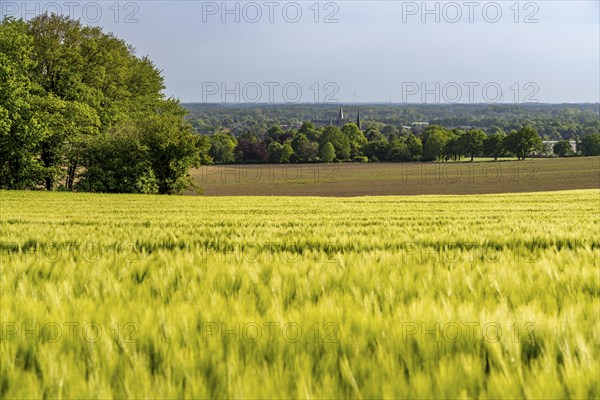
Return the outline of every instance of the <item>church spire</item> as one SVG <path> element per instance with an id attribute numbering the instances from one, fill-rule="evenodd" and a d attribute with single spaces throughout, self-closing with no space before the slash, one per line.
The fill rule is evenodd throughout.
<path id="1" fill-rule="evenodd" d="M 337 125 L 340 127 L 344 119 L 344 115 L 343 110 L 341 104 L 340 107 L 337 121 Z"/>

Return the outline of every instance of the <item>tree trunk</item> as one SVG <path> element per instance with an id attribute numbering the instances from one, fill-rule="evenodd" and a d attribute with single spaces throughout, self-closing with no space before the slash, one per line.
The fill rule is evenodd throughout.
<path id="1" fill-rule="evenodd" d="M 41 156 L 41 160 L 43 164 L 46 169 L 46 174 L 48 173 L 47 169 L 51 166 L 52 162 L 52 155 L 49 151 L 47 146 L 45 144 L 42 148 Z M 53 179 L 51 176 L 47 175 L 44 179 L 45 183 L 45 187 L 48 191 L 52 190 L 53 184 Z"/>
<path id="2" fill-rule="evenodd" d="M 70 191 L 73 189 L 74 183 L 74 179 L 77 166 L 76 162 L 72 162 L 69 166 L 68 170 L 67 179 L 66 185 L 68 190 Z"/>

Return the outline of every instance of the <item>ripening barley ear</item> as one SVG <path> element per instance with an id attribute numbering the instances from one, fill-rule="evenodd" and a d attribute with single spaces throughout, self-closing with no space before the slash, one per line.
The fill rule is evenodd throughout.
<path id="1" fill-rule="evenodd" d="M 3 398 L 7 398 L 11 384 L 11 379 L 10 375 L 12 375 L 12 373 L 6 366 L 7 362 L 5 359 L 4 361 L 0 367 L 0 397 Z"/>
<path id="2" fill-rule="evenodd" d="M 27 373 L 33 373 L 37 378 L 39 382 L 43 382 L 44 378 L 44 374 L 42 368 L 42 364 L 40 361 L 38 347 L 35 343 L 27 342 L 22 342 L 17 344 L 17 346 L 14 357 L 14 364 L 15 368 Z"/>

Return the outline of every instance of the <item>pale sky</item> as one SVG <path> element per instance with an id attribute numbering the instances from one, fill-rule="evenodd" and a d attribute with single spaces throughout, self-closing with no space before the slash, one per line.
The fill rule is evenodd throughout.
<path id="1" fill-rule="evenodd" d="M 67 1 L 27 3 L 2 0 L 1 14 L 26 18 L 45 9 L 71 15 L 112 32 L 135 47 L 139 56 L 148 55 L 164 73 L 168 94 L 187 102 L 271 102 L 353 102 L 479 102 L 522 103 L 527 101 L 550 102 L 600 102 L 600 1 L 426 1 L 298 1 L 294 2 L 260 1 L 253 2 L 159 1 L 120 2 L 110 1 L 83 2 Z"/>

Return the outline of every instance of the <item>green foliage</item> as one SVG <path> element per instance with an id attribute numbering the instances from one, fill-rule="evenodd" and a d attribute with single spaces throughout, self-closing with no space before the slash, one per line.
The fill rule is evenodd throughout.
<path id="1" fill-rule="evenodd" d="M 494 133 L 489 134 L 484 142 L 483 147 L 484 154 L 488 156 L 493 156 L 495 161 L 504 151 L 504 145 L 506 138 L 506 134 L 501 130 L 499 130 Z"/>
<path id="2" fill-rule="evenodd" d="M 370 160 L 375 161 L 383 161 L 387 158 L 389 151 L 389 145 L 388 140 L 384 138 L 385 139 L 381 139 L 368 142 L 363 148 L 363 152 L 365 156 L 367 156 Z"/>
<path id="3" fill-rule="evenodd" d="M 396 139 L 390 142 L 390 144 L 387 159 L 391 161 L 398 161 L 402 162 L 409 161 L 413 158 L 412 157 L 410 150 L 404 141 L 405 140 Z"/>
<path id="4" fill-rule="evenodd" d="M 85 160 L 85 155 L 98 154 L 118 144 L 125 144 L 118 130 L 140 129 L 144 131 L 143 144 L 148 149 L 160 193 L 174 193 L 182 190 L 189 182 L 186 168 L 211 161 L 207 154 L 207 142 L 191 135 L 184 118 L 186 113 L 176 100 L 164 98 L 164 83 L 160 72 L 147 57 L 137 58 L 133 48 L 111 34 L 104 34 L 100 28 L 87 26 L 63 16 L 43 14 L 26 22 L 5 18 L 0 23 L 0 133 L 0 188 L 37 188 L 42 184 L 48 190 L 55 188 L 58 183 L 70 190 L 76 188 L 94 190 L 104 187 L 109 191 L 140 192 L 139 185 L 128 180 L 126 184 L 91 184 L 90 172 L 85 170 L 85 165 L 94 166 L 94 177 L 102 170 L 107 174 L 106 183 L 120 176 L 135 176 L 139 165 L 108 161 L 100 166 L 97 158 Z M 76 185 L 79 179 L 86 179 L 86 184 Z M 94 143 L 93 151 L 84 145 Z M 108 170 L 117 167 L 124 170 Z"/>
<path id="5" fill-rule="evenodd" d="M 35 96 L 32 92 L 34 86 L 29 78 L 28 71 L 34 66 L 33 55 L 33 40 L 27 33 L 27 25 L 21 21 L 16 21 L 10 18 L 5 18 L 0 24 L 0 188 L 11 189 L 20 189 L 34 187 L 39 183 L 45 172 L 42 164 L 37 156 L 44 138 L 44 130 L 31 105 L 32 100 Z"/>
<path id="6" fill-rule="evenodd" d="M 45 169 L 45 188 L 49 190 L 53 189 L 55 182 L 64 176 L 65 166 L 68 166 L 73 174 L 81 157 L 80 150 L 81 145 L 86 139 L 99 133 L 101 125 L 96 111 L 87 104 L 76 101 L 69 101 L 63 100 L 51 93 L 47 93 L 43 96 L 38 96 L 32 99 L 32 106 L 41 121 L 40 125 L 44 132 L 44 138 L 41 143 L 41 151 L 40 158 Z M 71 176 L 71 181 L 75 178 Z"/>
<path id="7" fill-rule="evenodd" d="M 355 156 L 352 161 L 362 163 L 367 163 L 369 162 L 369 158 L 365 156 Z"/>
<path id="8" fill-rule="evenodd" d="M 400 131 L 396 126 L 392 125 L 387 125 L 382 128 L 381 133 L 387 137 L 399 135 L 400 133 Z"/>
<path id="9" fill-rule="evenodd" d="M 306 135 L 307 139 L 311 141 L 315 142 L 319 141 L 319 138 L 321 134 L 321 132 L 315 128 L 315 125 L 311 122 L 304 122 L 299 130 L 299 133 Z"/>
<path id="10" fill-rule="evenodd" d="M 516 156 L 520 160 L 524 160 L 526 156 L 535 151 L 540 151 L 542 148 L 542 140 L 536 131 L 530 126 L 526 126 L 517 131 L 513 131 L 505 138 L 505 148 Z"/>
<path id="11" fill-rule="evenodd" d="M 309 140 L 307 136 L 303 133 L 298 133 L 292 140 L 291 144 L 294 154 L 292 157 L 292 161 L 299 162 L 312 162 L 317 160 L 319 153 L 319 148 L 318 143 Z"/>
<path id="12" fill-rule="evenodd" d="M 385 137 L 380 131 L 375 128 L 370 128 L 366 131 L 365 136 L 368 141 L 373 141 L 382 140 L 386 139 L 386 135 Z"/>
<path id="13" fill-rule="evenodd" d="M 76 187 L 80 191 L 116 193 L 158 193 L 159 186 L 150 161 L 150 153 L 148 147 L 143 144 L 144 139 L 138 129 L 133 126 L 93 137 L 86 144 L 83 153 L 84 172 Z"/>
<path id="14" fill-rule="evenodd" d="M 216 163 L 231 163 L 235 161 L 235 150 L 238 144 L 237 139 L 233 136 L 229 134 L 223 133 L 215 133 L 214 135 L 210 135 L 209 138 L 211 145 L 209 153 Z"/>
<path id="15" fill-rule="evenodd" d="M 213 159 L 210 155 L 211 142 L 209 137 L 205 135 L 199 135 L 196 145 L 197 149 L 197 153 L 199 157 L 199 161 L 201 165 L 210 165 L 214 163 Z"/>
<path id="16" fill-rule="evenodd" d="M 594 133 L 585 136 L 581 139 L 580 148 L 581 146 L 581 151 L 584 156 L 596 156 L 600 155 L 600 133 Z"/>
<path id="17" fill-rule="evenodd" d="M 356 157 L 362 155 L 361 149 L 367 142 L 367 140 L 362 132 L 355 123 L 348 123 L 343 126 L 341 131 L 347 138 L 350 145 L 350 157 Z"/>
<path id="18" fill-rule="evenodd" d="M 329 163 L 333 162 L 336 157 L 336 154 L 334 146 L 329 142 L 328 142 L 323 145 L 323 146 L 321 150 L 321 161 L 325 163 Z"/>
<path id="19" fill-rule="evenodd" d="M 447 140 L 443 147 L 444 160 L 452 159 L 452 160 L 456 161 L 460 160 L 461 156 L 465 154 L 463 139 L 464 132 L 459 130 L 454 130 L 447 132 Z"/>
<path id="20" fill-rule="evenodd" d="M 335 126 L 328 126 L 324 128 L 324 129 L 319 139 L 320 147 L 322 152 L 324 147 L 327 143 L 331 144 L 335 150 L 335 157 L 341 161 L 346 160 L 349 158 L 351 150 L 350 142 L 348 138 L 340 129 Z"/>
<path id="21" fill-rule="evenodd" d="M 269 161 L 275 163 L 289 163 L 291 157 L 294 153 L 294 151 L 289 143 L 280 144 L 279 142 L 273 141 L 269 144 L 268 149 L 269 157 Z"/>
<path id="22" fill-rule="evenodd" d="M 416 134 L 422 131 L 419 126 L 409 127 L 414 123 L 425 121 L 432 125 L 451 127 L 461 126 L 484 130 L 488 134 L 495 133 L 499 130 L 507 132 L 517 130 L 526 125 L 531 125 L 541 136 L 549 140 L 572 139 L 579 136 L 600 132 L 600 122 L 598 104 L 583 104 L 418 104 L 394 105 L 374 104 L 361 106 L 362 125 L 368 140 L 380 140 L 369 138 L 368 132 L 372 127 L 388 135 L 407 134 L 411 131 Z M 340 106 L 331 104 L 274 104 L 264 105 L 248 104 L 222 105 L 193 103 L 184 105 L 190 112 L 190 119 L 209 130 L 203 133 L 216 132 L 224 127 L 235 130 L 243 130 L 250 127 L 263 133 L 270 127 L 276 125 L 301 126 L 303 121 L 322 120 L 336 120 Z M 312 142 L 319 138 L 307 135 Z"/>
<path id="23" fill-rule="evenodd" d="M 189 173 L 190 168 L 200 166 L 200 159 L 198 149 L 199 136 L 193 133 L 190 126 L 178 116 L 168 114 L 159 116 L 151 116 L 143 120 L 140 127 L 142 142 L 148 149 L 149 158 L 158 186 L 159 194 L 175 194 L 191 186 L 191 179 Z"/>
<path id="24" fill-rule="evenodd" d="M 278 141 L 280 136 L 284 134 L 285 133 L 281 127 L 282 126 L 276 125 L 267 130 L 266 137 L 269 141 L 274 141 L 272 140 Z"/>
<path id="25" fill-rule="evenodd" d="M 463 133 L 459 138 L 460 147 L 464 154 L 470 155 L 472 162 L 475 155 L 481 154 L 483 150 L 483 146 L 486 139 L 486 134 L 482 130 L 478 129 L 470 129 Z"/>
<path id="26" fill-rule="evenodd" d="M 445 153 L 445 146 L 450 138 L 450 132 L 439 126 L 428 126 L 425 130 L 423 137 L 424 141 L 423 157 L 424 161 L 431 161 L 443 158 Z"/>
<path id="27" fill-rule="evenodd" d="M 411 158 L 414 160 L 418 159 L 422 156 L 423 152 L 423 147 L 421 139 L 417 138 L 414 134 L 410 133 L 405 142 L 411 155 Z"/>
<path id="28" fill-rule="evenodd" d="M 569 141 L 568 140 L 564 140 L 562 141 L 558 141 L 558 142 L 554 144 L 552 149 L 553 153 L 559 156 L 560 157 L 566 157 L 573 156 L 575 153 Z"/>

